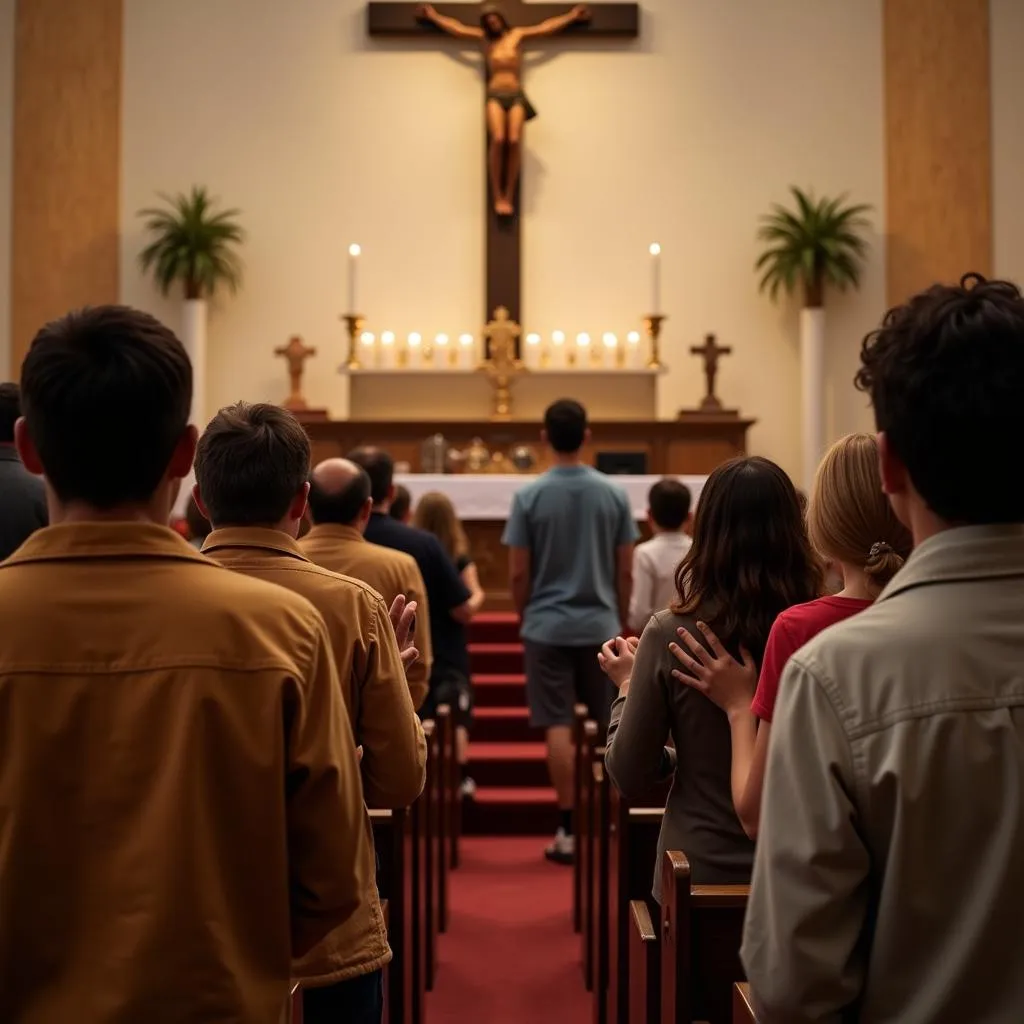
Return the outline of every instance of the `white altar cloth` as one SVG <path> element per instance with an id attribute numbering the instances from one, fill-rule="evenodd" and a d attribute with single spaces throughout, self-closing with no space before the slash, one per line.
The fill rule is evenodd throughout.
<path id="1" fill-rule="evenodd" d="M 493 520 L 503 521 L 508 518 L 514 493 L 536 478 L 530 475 L 395 474 L 395 482 L 404 485 L 410 492 L 414 504 L 424 492 L 439 491 L 446 494 L 452 500 L 460 519 L 468 521 Z M 636 476 L 616 475 L 608 478 L 627 492 L 636 521 L 646 519 L 647 497 L 650 487 L 662 477 L 651 475 Z M 703 476 L 677 476 L 690 489 L 694 508 L 707 477 Z"/>

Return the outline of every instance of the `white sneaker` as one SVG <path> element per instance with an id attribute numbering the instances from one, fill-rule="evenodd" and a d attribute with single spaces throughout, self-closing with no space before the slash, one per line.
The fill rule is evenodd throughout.
<path id="1" fill-rule="evenodd" d="M 544 854 L 549 861 L 561 864 L 570 865 L 574 862 L 575 854 L 575 836 L 567 835 L 563 827 L 559 827 L 551 844 L 545 849 Z"/>
<path id="2" fill-rule="evenodd" d="M 475 798 L 477 787 L 475 780 L 468 776 L 462 780 L 460 787 L 460 794 L 463 799 L 467 800 L 471 800 Z"/>

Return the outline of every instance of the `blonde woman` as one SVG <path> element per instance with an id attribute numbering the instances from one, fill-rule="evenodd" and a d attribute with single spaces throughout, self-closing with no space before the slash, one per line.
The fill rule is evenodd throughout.
<path id="1" fill-rule="evenodd" d="M 758 678 L 752 659 L 744 651 L 741 664 L 724 649 L 710 628 L 697 624 L 712 651 L 684 630 L 678 631 L 683 645 L 671 644 L 671 651 L 686 670 L 673 672 L 677 679 L 706 695 L 728 714 L 732 740 L 732 791 L 736 812 L 748 836 L 756 837 L 771 723 L 781 675 L 789 658 L 815 635 L 869 607 L 901 567 L 911 548 L 911 536 L 895 515 L 883 491 L 878 466 L 878 445 L 873 435 L 852 434 L 837 442 L 826 454 L 817 472 L 806 515 L 811 542 L 821 557 L 842 577 L 842 589 L 836 594 L 791 607 L 777 617 L 770 632 Z"/>
<path id="2" fill-rule="evenodd" d="M 462 777 L 462 795 L 470 799 L 475 793 L 475 784 L 468 774 L 468 741 L 473 705 L 468 648 L 465 624 L 447 615 L 438 623 L 434 623 L 433 662 L 429 693 L 419 715 L 424 719 L 432 717 L 440 704 L 447 704 L 451 707 L 456 729 L 456 756 Z M 479 611 L 484 601 L 484 593 L 480 585 L 477 570 L 469 553 L 466 535 L 450 499 L 441 492 L 428 492 L 421 497 L 416 505 L 413 521 L 415 526 L 435 535 L 456 567 L 471 596 L 467 605 L 472 616 Z"/>

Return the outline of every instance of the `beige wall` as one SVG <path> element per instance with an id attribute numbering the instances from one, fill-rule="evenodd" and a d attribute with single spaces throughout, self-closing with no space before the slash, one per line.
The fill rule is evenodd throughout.
<path id="1" fill-rule="evenodd" d="M 1021 56 L 1024 51 L 1024 4 L 1019 0 L 991 0 L 991 16 L 993 106 L 994 256 L 994 273 L 1024 285 L 1024 63 Z"/>
<path id="2" fill-rule="evenodd" d="M 0 0 L 0 369 L 0 375 L 6 379 L 10 356 L 11 308 L 10 304 L 11 256 L 12 169 L 13 161 L 13 110 L 14 96 L 15 0 Z"/>
<path id="3" fill-rule="evenodd" d="M 245 212 L 247 276 L 243 293 L 220 302 L 211 319 L 211 405 L 242 397 L 277 400 L 285 393 L 284 365 L 270 353 L 294 331 L 321 350 L 309 366 L 306 397 L 340 415 L 348 410 L 344 382 L 334 371 L 344 352 L 337 316 L 343 312 L 345 247 L 354 238 L 364 246 L 363 303 L 377 329 L 461 332 L 478 327 L 482 302 L 483 203 L 481 88 L 475 57 L 414 46 L 371 43 L 363 36 L 363 0 L 308 0 L 293 6 L 273 0 L 177 0 L 172 4 L 125 0 L 122 195 L 122 297 L 177 320 L 178 304 L 160 299 L 134 266 L 141 240 L 134 214 L 160 190 L 178 190 L 200 181 Z M 699 400 L 703 375 L 687 349 L 710 330 L 736 349 L 719 378 L 722 398 L 759 419 L 752 444 L 795 471 L 798 460 L 796 307 L 759 297 L 753 270 L 757 217 L 794 182 L 869 202 L 883 218 L 881 0 L 779 0 L 771 5 L 697 0 L 645 0 L 645 36 L 634 45 L 573 46 L 538 59 L 529 71 L 528 90 L 541 115 L 530 127 L 526 165 L 524 318 L 530 331 L 628 330 L 647 310 L 647 244 L 656 237 L 665 248 L 666 357 L 672 369 L 659 388 L 658 413 L 666 417 Z M 859 340 L 884 306 L 883 254 L 876 236 L 863 290 L 830 303 L 829 384 L 832 434 L 867 424 L 863 401 L 850 385 Z M 394 402 L 408 407 L 423 382 L 394 385 Z"/>

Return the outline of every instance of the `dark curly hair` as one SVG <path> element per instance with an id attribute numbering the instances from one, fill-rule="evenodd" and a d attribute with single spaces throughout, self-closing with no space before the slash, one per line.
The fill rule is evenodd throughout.
<path id="1" fill-rule="evenodd" d="M 679 599 L 673 610 L 681 614 L 701 615 L 723 642 L 731 647 L 745 646 L 759 663 L 774 619 L 788 607 L 820 597 L 823 586 L 821 566 L 810 545 L 796 489 L 787 474 L 775 463 L 760 457 L 744 457 L 722 464 L 710 475 L 698 500 L 692 546 L 677 570 L 676 583 Z"/>
<path id="2" fill-rule="evenodd" d="M 856 386 L 871 396 L 877 426 L 907 470 L 914 487 L 933 512 L 947 522 L 971 524 L 1015 523 L 1024 521 L 1024 489 L 1016 472 L 1024 430 L 1024 299 L 1017 285 L 968 273 L 957 286 L 936 285 L 886 313 L 881 327 L 864 338 Z"/>

